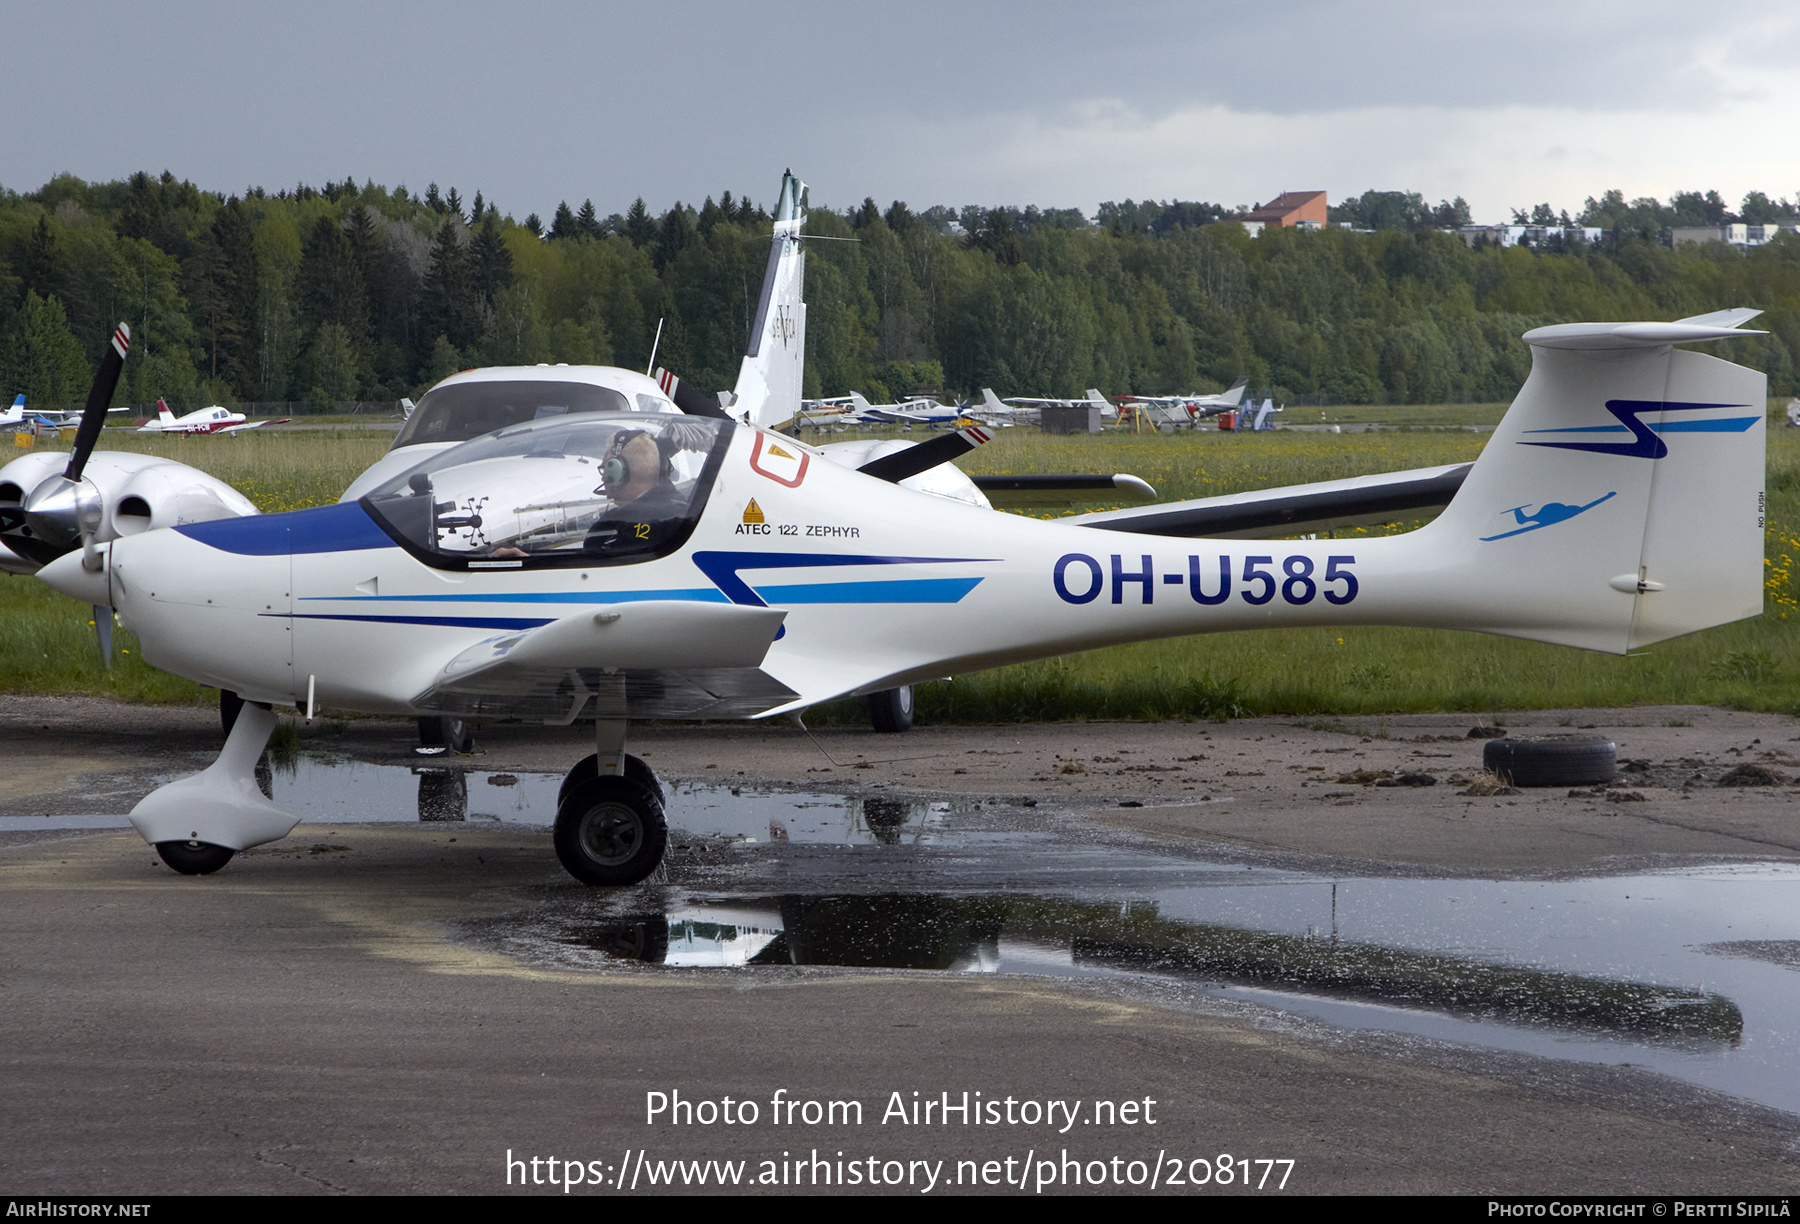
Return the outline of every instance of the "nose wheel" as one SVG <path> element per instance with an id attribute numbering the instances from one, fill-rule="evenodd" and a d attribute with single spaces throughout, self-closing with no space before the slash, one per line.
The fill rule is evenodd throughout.
<path id="1" fill-rule="evenodd" d="M 186 875 L 204 875 L 214 873 L 227 864 L 236 852 L 226 847 L 194 840 L 184 841 L 166 841 L 155 843 L 156 851 L 164 863 L 179 873 Z"/>

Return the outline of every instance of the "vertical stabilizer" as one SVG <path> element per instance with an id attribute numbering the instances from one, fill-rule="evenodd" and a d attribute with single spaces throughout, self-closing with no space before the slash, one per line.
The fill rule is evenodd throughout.
<path id="1" fill-rule="evenodd" d="M 804 256 L 801 232 L 805 220 L 807 187 L 789 172 L 785 172 L 776 208 L 769 259 L 748 350 L 740 367 L 731 414 L 738 419 L 770 429 L 790 422 L 800 411 L 805 340 L 805 306 L 803 302 Z"/>
<path id="2" fill-rule="evenodd" d="M 1442 548 L 1466 552 L 1468 585 L 1493 621 L 1475 626 L 1510 635 L 1618 653 L 1674 636 L 1759 614 L 1763 605 L 1765 375 L 1673 344 L 1755 334 L 1685 321 L 1676 323 L 1572 324 L 1527 332 L 1534 362 L 1528 380 L 1446 512 L 1423 531 L 1444 536 Z"/>

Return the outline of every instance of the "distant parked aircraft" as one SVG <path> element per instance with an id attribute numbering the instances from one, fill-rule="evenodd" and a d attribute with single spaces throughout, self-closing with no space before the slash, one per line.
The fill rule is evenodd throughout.
<path id="1" fill-rule="evenodd" d="M 283 418 L 273 421 L 249 421 L 245 414 L 232 412 L 218 405 L 196 410 L 178 418 L 172 412 L 164 400 L 159 398 L 157 402 L 158 418 L 141 426 L 137 432 L 200 434 L 230 433 L 256 428 L 269 423 L 284 423 L 292 418 Z"/>
<path id="2" fill-rule="evenodd" d="M 1134 396 L 1121 398 L 1129 401 L 1157 425 L 1190 426 L 1209 417 L 1240 409 L 1248 396 L 1248 376 L 1240 376 L 1226 392 L 1208 395 L 1191 394 L 1163 397 Z"/>

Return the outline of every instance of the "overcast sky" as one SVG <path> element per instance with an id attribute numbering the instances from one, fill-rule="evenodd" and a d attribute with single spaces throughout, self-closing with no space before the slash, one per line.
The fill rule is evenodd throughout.
<path id="1" fill-rule="evenodd" d="M 113 5 L 0 0 L 0 187 L 31 191 L 60 171 L 95 181 L 164 170 L 225 192 L 344 178 L 481 191 L 518 219 L 591 197 L 603 216 L 642 195 L 654 211 L 728 189 L 768 203 L 787 165 L 813 186 L 813 202 L 845 207 L 861 200 L 1082 207 L 1133 196 L 1252 204 L 1286 189 L 1327 189 L 1333 201 L 1372 187 L 1468 198 L 1478 221 L 1504 221 L 1508 208 L 1542 201 L 1577 212 L 1584 197 L 1616 185 L 1630 196 L 1715 187 L 1734 203 L 1751 188 L 1791 198 L 1800 193 L 1800 14 L 1781 5 L 1730 6 L 1723 12 L 1669 0 L 1501 5 L 1193 2 L 984 4 L 977 0 L 849 6 L 780 3 L 373 3 Z"/>

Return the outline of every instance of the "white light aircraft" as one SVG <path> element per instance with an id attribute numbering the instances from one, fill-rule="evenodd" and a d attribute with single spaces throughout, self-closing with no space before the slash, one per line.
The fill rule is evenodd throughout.
<path id="1" fill-rule="evenodd" d="M 888 404 L 874 405 L 858 392 L 852 391 L 847 395 L 851 405 L 849 419 L 859 422 L 948 425 L 968 421 L 968 412 L 960 405 L 945 405 L 927 396 Z"/>
<path id="2" fill-rule="evenodd" d="M 1037 409 L 1060 407 L 1099 407 L 1103 418 L 1116 418 L 1119 410 L 1098 389 L 1088 388 L 1083 399 L 1076 400 L 1048 398 L 1016 397 L 1006 397 L 1004 403 Z"/>
<path id="3" fill-rule="evenodd" d="M 1166 425 L 1180 427 L 1191 426 L 1206 418 L 1239 409 L 1249 395 L 1248 376 L 1241 376 L 1225 392 L 1209 395 L 1194 394 L 1162 397 L 1144 396 L 1121 397 L 1122 402 L 1128 402 L 1134 410 L 1143 412 L 1146 419 L 1160 426 Z"/>
<path id="4" fill-rule="evenodd" d="M 1760 613 L 1763 593 L 1764 375 L 1675 345 L 1736 337 L 1752 310 L 1666 323 L 1581 323 L 1528 331 L 1533 372 L 1473 466 L 1314 486 L 1233 509 L 1201 501 L 1052 522 L 1003 514 L 898 486 L 959 441 L 951 434 L 855 470 L 751 420 L 644 412 L 599 412 L 530 419 L 434 453 L 349 503 L 284 514 L 225 519 L 99 540 L 81 511 L 79 444 L 64 485 L 25 518 L 80 538 L 81 546 L 38 573 L 58 592 L 117 609 L 153 664 L 248 699 L 217 763 L 147 795 L 130 819 L 166 862 L 188 874 L 218 870 L 239 850 L 285 836 L 297 822 L 258 792 L 252 772 L 282 708 L 594 723 L 596 751 L 569 770 L 554 820 L 554 846 L 567 871 L 591 885 L 641 881 L 660 861 L 667 836 L 657 780 L 626 743 L 630 719 L 764 718 L 932 678 L 1117 643 L 1248 628 L 1378 624 L 1466 629 L 1621 654 L 1667 638 Z M 1416 532 L 1372 539 L 1260 541 L 1223 538 L 1234 514 L 1335 517 L 1433 479 L 1456 490 L 1443 514 Z"/>
<path id="5" fill-rule="evenodd" d="M 27 411 L 26 406 L 26 395 L 22 393 L 15 397 L 13 404 L 4 413 L 0 413 L 0 431 L 45 433 L 55 437 L 62 429 L 78 424 L 82 414 L 78 411 Z M 128 411 L 123 407 L 107 409 L 111 413 Z"/>
<path id="6" fill-rule="evenodd" d="M 158 398 L 156 405 L 158 415 L 156 420 L 146 422 L 136 432 L 153 433 L 203 434 L 230 434 L 271 424 L 287 423 L 291 418 L 250 422 L 245 414 L 232 412 L 221 406 L 207 407 L 176 417 L 163 399 Z"/>

